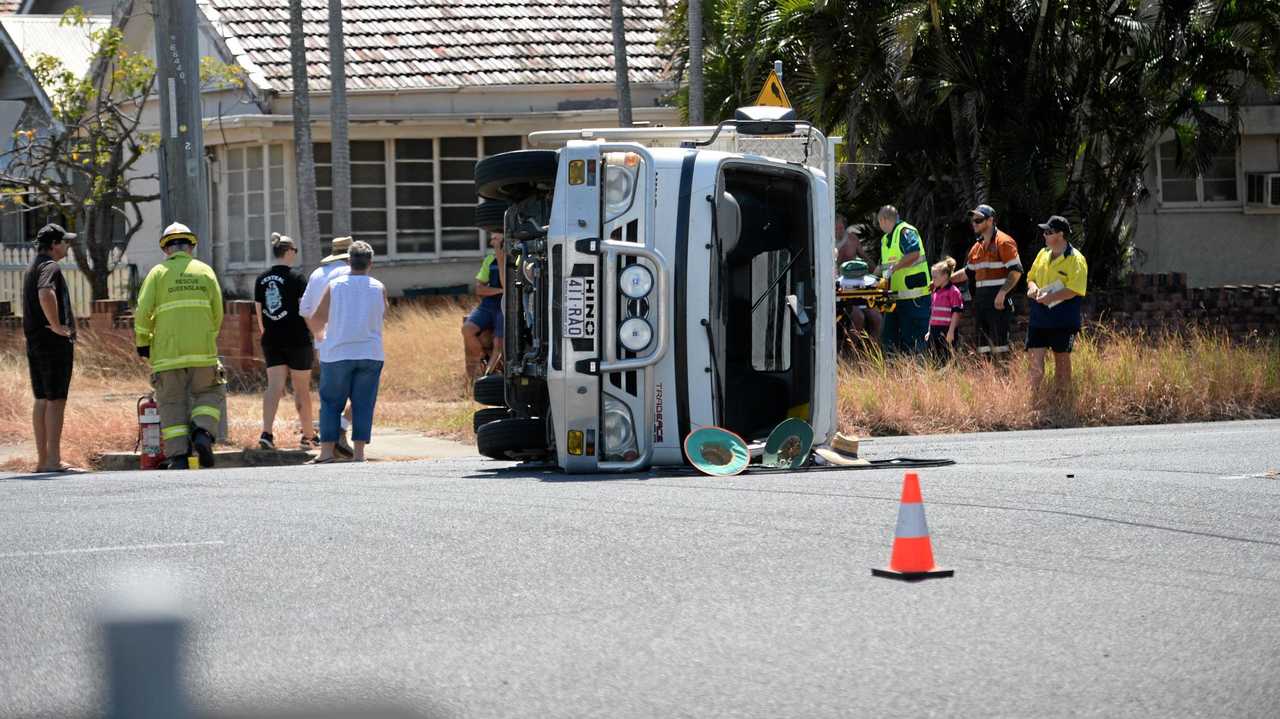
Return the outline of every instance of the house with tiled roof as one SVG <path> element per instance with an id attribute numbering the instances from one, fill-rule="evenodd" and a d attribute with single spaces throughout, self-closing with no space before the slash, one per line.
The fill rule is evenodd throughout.
<path id="1" fill-rule="evenodd" d="M 614 126 L 617 120 L 610 7 L 604 0 L 344 0 L 343 9 L 352 168 L 352 234 L 373 244 L 379 256 L 379 277 L 395 290 L 470 285 L 486 243 L 471 224 L 476 201 L 471 174 L 478 158 L 526 146 L 528 133 L 538 130 Z M 245 293 L 253 277 L 269 264 L 270 233 L 299 234 L 294 159 L 288 0 L 200 0 L 200 53 L 242 68 L 248 84 L 244 91 L 215 90 L 205 95 L 204 139 L 209 172 L 213 262 L 229 288 Z M 664 78 L 666 59 L 657 47 L 666 9 L 666 0 L 626 0 L 626 26 L 635 122 L 676 124 L 679 112 L 665 100 L 674 89 Z M 330 235 L 328 0 L 303 0 L 322 236 Z M 138 233 L 127 252 L 142 273 L 158 260 L 159 202 L 144 215 L 155 230 Z M 148 0 L 134 0 L 132 17 L 124 23 L 127 45 L 155 54 Z M 113 0 L 22 0 L 18 12 L 56 14 L 73 4 L 92 12 L 111 12 Z"/>

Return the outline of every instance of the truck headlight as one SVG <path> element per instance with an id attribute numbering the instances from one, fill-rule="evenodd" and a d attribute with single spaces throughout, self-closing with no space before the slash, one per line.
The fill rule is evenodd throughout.
<path id="1" fill-rule="evenodd" d="M 623 402 L 605 393 L 603 403 L 604 408 L 603 419 L 603 456 L 606 461 L 623 461 L 636 458 L 638 454 L 634 423 L 630 410 Z"/>
<path id="2" fill-rule="evenodd" d="M 606 217 L 611 218 L 621 214 L 630 206 L 636 185 L 636 174 L 633 168 L 620 164 L 616 165 L 608 164 L 605 169 L 604 194 Z"/>
<path id="3" fill-rule="evenodd" d="M 619 286 L 622 293 L 630 299 L 641 299 L 650 293 L 654 284 L 653 274 L 645 267 L 639 264 L 632 264 L 624 269 L 619 276 Z"/>
<path id="4" fill-rule="evenodd" d="M 623 322 L 619 329 L 619 339 L 625 348 L 633 352 L 637 352 L 649 346 L 654 332 L 648 322 L 638 317 L 634 317 Z"/>

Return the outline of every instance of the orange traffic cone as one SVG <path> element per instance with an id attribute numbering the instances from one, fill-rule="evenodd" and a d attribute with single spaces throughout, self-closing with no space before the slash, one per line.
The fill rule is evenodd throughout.
<path id="1" fill-rule="evenodd" d="M 917 473 L 909 472 L 905 475 L 889 568 L 871 570 L 873 575 L 910 581 L 954 576 L 954 570 L 939 568 L 935 565 Z"/>

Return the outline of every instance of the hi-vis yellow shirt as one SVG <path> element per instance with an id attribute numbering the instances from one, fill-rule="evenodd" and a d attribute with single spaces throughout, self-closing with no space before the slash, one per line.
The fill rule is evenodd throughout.
<path id="1" fill-rule="evenodd" d="M 135 342 L 138 347 L 149 346 L 151 368 L 157 372 L 184 368 L 214 366 L 218 364 L 217 339 L 223 318 L 223 302 L 219 284 L 212 268 L 184 252 L 176 252 L 151 270 L 142 284 L 135 314 Z"/>

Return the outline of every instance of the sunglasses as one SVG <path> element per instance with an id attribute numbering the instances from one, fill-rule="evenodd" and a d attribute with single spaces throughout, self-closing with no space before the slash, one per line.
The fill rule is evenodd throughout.
<path id="1" fill-rule="evenodd" d="M 970 220 L 971 224 L 976 226 L 977 225 L 985 224 L 984 223 L 991 218 L 976 218 Z"/>
<path id="2" fill-rule="evenodd" d="M 1045 229 L 1040 231 L 1043 236 L 1048 236 L 1057 234 L 1061 234 L 1060 230 L 1049 229 Z"/>

